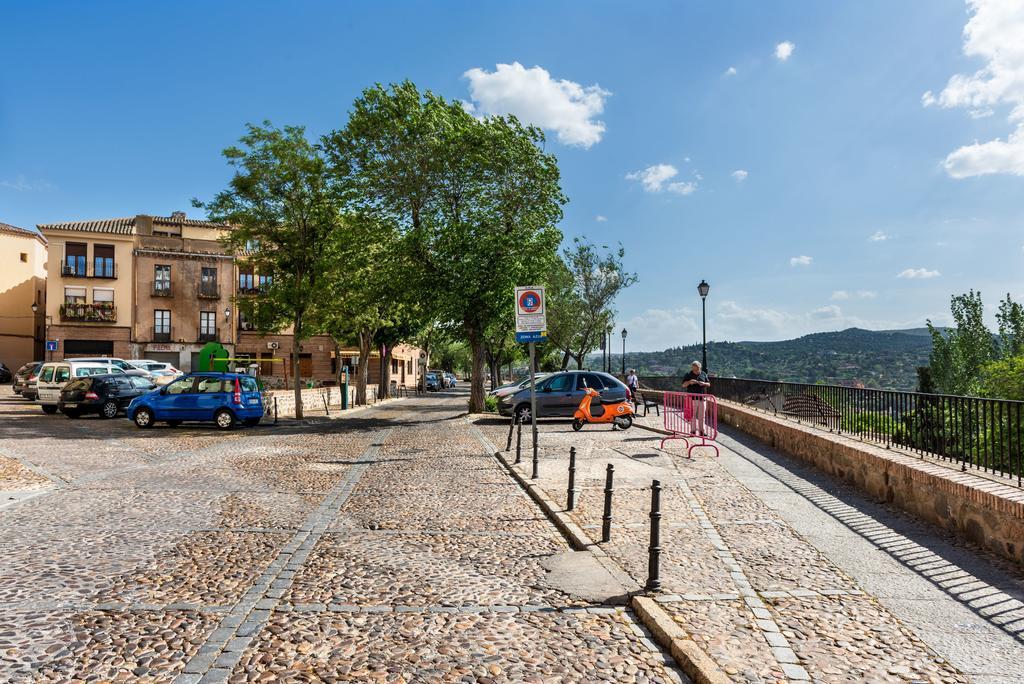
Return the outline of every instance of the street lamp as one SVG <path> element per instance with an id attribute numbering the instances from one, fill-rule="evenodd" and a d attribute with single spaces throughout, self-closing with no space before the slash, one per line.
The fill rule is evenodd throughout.
<path id="1" fill-rule="evenodd" d="M 625 344 L 628 332 L 624 327 L 621 332 L 622 340 L 622 374 L 624 378 L 626 374 Z"/>
<path id="2" fill-rule="evenodd" d="M 706 329 L 706 298 L 710 290 L 710 286 L 706 281 L 702 279 L 697 288 L 702 301 L 702 334 L 703 338 L 702 357 L 702 370 L 707 373 L 707 352 Z"/>
<path id="3" fill-rule="evenodd" d="M 613 328 L 611 325 L 608 325 L 604 332 L 604 346 L 607 352 L 606 357 L 604 371 L 611 374 L 612 370 L 611 354 L 611 344 Z"/>

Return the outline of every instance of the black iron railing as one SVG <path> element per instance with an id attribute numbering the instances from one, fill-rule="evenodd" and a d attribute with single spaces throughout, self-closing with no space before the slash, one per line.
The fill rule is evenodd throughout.
<path id="1" fill-rule="evenodd" d="M 975 469 L 1016 481 L 1019 487 L 1024 476 L 1024 402 L 961 396 L 926 394 L 902 391 L 729 378 L 713 377 L 711 392 L 720 398 L 741 403 L 833 432 L 857 437 L 884 445 L 957 463 L 962 470 Z"/>

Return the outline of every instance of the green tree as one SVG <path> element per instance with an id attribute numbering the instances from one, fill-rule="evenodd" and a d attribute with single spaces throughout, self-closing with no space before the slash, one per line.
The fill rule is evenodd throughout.
<path id="1" fill-rule="evenodd" d="M 523 126 L 512 117 L 473 118 L 459 105 L 428 92 L 421 94 L 413 84 L 407 82 L 387 87 L 379 86 L 366 90 L 356 102 L 346 128 L 327 137 L 326 146 L 340 167 L 351 168 L 362 211 L 393 221 L 410 241 L 409 277 L 421 300 L 429 303 L 437 321 L 458 323 L 472 349 L 470 410 L 482 411 L 484 394 L 484 342 L 486 327 L 512 306 L 513 286 L 533 281 L 545 271 L 562 237 L 556 226 L 564 203 L 556 160 L 541 150 L 545 139 L 539 129 Z"/>
<path id="2" fill-rule="evenodd" d="M 225 244 L 236 252 L 249 252 L 248 259 L 261 273 L 273 274 L 272 280 L 258 299 L 243 298 L 237 304 L 265 332 L 275 332 L 290 326 L 293 339 L 292 361 L 297 418 L 302 417 L 299 370 L 299 343 L 317 331 L 309 325 L 318 304 L 324 300 L 322 288 L 325 279 L 336 264 L 330 260 L 328 246 L 340 224 L 341 208 L 344 202 L 344 188 L 327 169 L 327 162 L 320 147 L 309 142 L 302 127 L 290 126 L 280 129 L 265 121 L 262 126 L 249 125 L 238 146 L 229 147 L 222 153 L 235 172 L 227 187 L 206 204 L 194 199 L 193 204 L 207 211 L 211 219 L 234 226 L 224 239 Z"/>
<path id="3" fill-rule="evenodd" d="M 934 382 L 941 393 L 962 395 L 976 393 L 982 369 L 987 363 L 995 359 L 997 350 L 992 333 L 985 325 L 983 319 L 984 309 L 981 294 L 972 290 L 965 294 L 956 295 L 951 298 L 951 312 L 956 327 L 942 331 L 935 328 L 929 319 L 927 325 L 932 337 L 933 343 L 930 365 Z"/>
<path id="4" fill-rule="evenodd" d="M 983 368 L 980 382 L 981 394 L 986 397 L 1015 400 L 1024 400 L 1024 355 L 1018 355 L 989 362 Z"/>
<path id="5" fill-rule="evenodd" d="M 999 344 L 999 350 L 1002 358 L 1014 357 L 1024 353 L 1024 306 L 1013 300 L 1008 292 L 1005 300 L 1001 301 L 996 314 L 996 319 L 998 324 Z"/>

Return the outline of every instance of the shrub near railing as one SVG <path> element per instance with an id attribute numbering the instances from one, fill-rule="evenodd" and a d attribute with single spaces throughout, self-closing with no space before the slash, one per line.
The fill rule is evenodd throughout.
<path id="1" fill-rule="evenodd" d="M 841 434 L 849 434 L 884 445 L 906 449 L 918 454 L 955 462 L 964 470 L 973 468 L 1016 480 L 1019 487 L 1024 475 L 1024 402 L 961 396 L 924 394 L 910 392 L 731 378 L 712 377 L 712 392 L 720 398 L 748 405 Z"/>

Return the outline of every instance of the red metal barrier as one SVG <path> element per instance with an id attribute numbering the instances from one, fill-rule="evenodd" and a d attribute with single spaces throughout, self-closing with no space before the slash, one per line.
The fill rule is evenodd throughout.
<path id="1" fill-rule="evenodd" d="M 715 455 L 719 457 L 719 451 L 714 442 L 718 434 L 718 411 L 717 400 L 713 395 L 678 392 L 665 392 L 663 409 L 664 429 L 673 434 L 661 440 L 662 448 L 667 440 L 681 439 L 686 445 L 688 458 L 692 458 L 692 450 L 699 447 L 709 447 L 715 450 Z M 691 440 L 696 440 L 691 445 Z"/>

